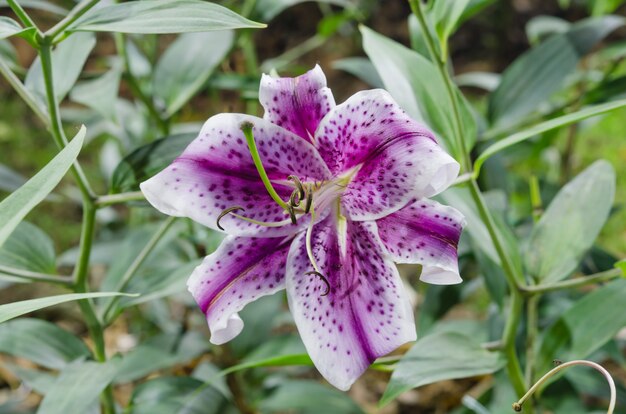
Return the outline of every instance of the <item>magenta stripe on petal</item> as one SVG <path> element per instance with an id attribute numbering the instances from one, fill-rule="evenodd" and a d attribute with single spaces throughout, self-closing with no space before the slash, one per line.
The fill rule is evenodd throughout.
<path id="1" fill-rule="evenodd" d="M 315 275 L 305 274 L 313 269 L 307 255 L 304 234 L 299 235 L 292 244 L 287 263 L 286 284 L 289 302 L 298 329 L 309 354 L 321 374 L 332 384 L 341 390 L 347 390 L 375 359 L 388 353 L 416 337 L 412 311 L 395 266 L 383 257 L 375 231 L 375 223 L 348 222 L 346 235 L 339 234 L 334 217 L 331 216 L 314 227 L 312 235 L 313 254 L 330 286 L 330 292 L 325 296 L 326 284 Z M 342 250 L 342 240 L 345 240 L 345 251 Z"/>
<path id="2" fill-rule="evenodd" d="M 401 263 L 420 263 L 423 267 L 421 279 L 426 282 L 440 284 L 450 284 L 462 282 L 458 269 L 457 247 L 461 232 L 465 224 L 465 220 L 462 214 L 454 208 L 442 205 L 434 201 L 426 199 L 422 199 L 414 202 L 394 213 L 376 221 L 380 237 L 387 250 L 391 255 L 394 261 Z"/>
<path id="3" fill-rule="evenodd" d="M 228 236 L 217 250 L 206 258 L 194 271 L 188 282 L 188 288 L 205 315 L 211 332 L 211 342 L 218 344 L 225 343 L 238 335 L 243 328 L 243 322 L 237 314 L 247 304 L 263 296 L 272 294 L 284 288 L 285 267 L 291 239 L 277 238 L 249 238 Z"/>

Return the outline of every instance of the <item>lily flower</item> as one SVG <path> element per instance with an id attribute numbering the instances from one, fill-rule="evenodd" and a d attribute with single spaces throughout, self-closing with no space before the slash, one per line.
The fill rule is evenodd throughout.
<path id="1" fill-rule="evenodd" d="M 319 66 L 296 78 L 262 77 L 259 96 L 265 111 L 263 118 L 240 114 L 220 114 L 208 119 L 195 141 L 169 166 L 140 186 L 150 204 L 167 215 L 187 217 L 227 235 L 218 249 L 195 268 L 187 286 L 207 318 L 213 344 L 223 344 L 241 333 L 243 322 L 238 313 L 250 302 L 286 288 L 289 306 L 306 349 L 320 373 L 335 387 L 346 391 L 374 360 L 405 343 L 417 339 L 413 311 L 394 262 L 422 264 L 421 281 L 439 284 L 461 283 L 457 260 L 457 244 L 465 221 L 459 211 L 428 199 L 446 189 L 458 175 L 460 165 L 439 146 L 432 132 L 409 117 L 384 89 L 361 91 L 337 106 Z"/>

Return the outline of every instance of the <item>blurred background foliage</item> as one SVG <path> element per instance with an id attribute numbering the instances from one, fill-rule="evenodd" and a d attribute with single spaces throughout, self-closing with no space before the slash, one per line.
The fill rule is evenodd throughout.
<path id="1" fill-rule="evenodd" d="M 130 413 L 225 413 L 229 412 L 298 413 L 490 413 L 508 412 L 515 397 L 503 373 L 420 379 L 425 386 L 400 394 L 402 385 L 383 408 L 378 405 L 397 358 L 380 362 L 345 395 L 321 383 L 309 363 L 280 293 L 253 304 L 242 313 L 247 327 L 233 343 L 219 347 L 208 344 L 205 322 L 185 290 L 186 277 L 202 257 L 216 248 L 221 236 L 187 220 L 166 221 L 138 199 L 127 205 L 112 205 L 98 210 L 91 276 L 100 289 L 142 293 L 141 297 L 98 301 L 104 319 L 112 322 L 105 337 L 108 354 L 115 355 L 108 371 L 85 360 L 89 349 L 72 334 L 86 338 L 86 328 L 75 306 L 64 304 L 0 326 L 0 413 L 33 413 L 44 395 L 52 395 L 78 372 L 97 383 L 113 381 L 116 401 Z M 300 74 L 319 63 L 338 102 L 365 88 L 386 87 L 410 114 L 432 120 L 440 109 L 438 100 L 423 104 L 419 89 L 430 80 L 415 56 L 392 41 L 427 55 L 423 35 L 406 1 L 342 0 L 319 2 L 291 0 L 223 1 L 219 3 L 269 27 L 203 33 L 163 34 L 75 33 L 57 47 L 57 57 L 62 114 L 70 137 L 81 123 L 87 125 L 87 138 L 79 159 L 98 195 L 137 192 L 139 182 L 164 167 L 188 144 L 206 119 L 219 112 L 263 113 L 257 102 L 260 73 Z M 438 45 L 468 104 L 468 139 L 475 137 L 474 158 L 492 143 L 520 129 L 593 105 L 626 98 L 626 7 L 621 0 L 469 0 L 456 18 L 436 15 L 455 9 L 436 5 L 428 4 L 436 34 L 446 40 Z M 582 242 L 584 255 L 566 275 L 583 276 L 609 270 L 626 252 L 626 109 L 622 109 L 545 132 L 493 156 L 484 164 L 479 181 L 499 222 L 518 240 L 542 242 L 532 235 L 533 215 L 545 211 L 561 187 L 599 159 L 606 159 L 616 171 L 615 201 L 596 242 Z M 539 355 L 530 376 L 545 372 L 555 352 L 604 362 L 618 380 L 618 412 L 626 413 L 626 336 L 623 306 L 626 295 L 623 284 L 546 293 L 538 304 L 538 326 L 545 340 L 532 346 Z M 462 286 L 426 286 L 417 282 L 419 267 L 401 267 L 415 291 L 419 337 L 445 336 L 447 345 L 471 336 L 477 343 L 496 340 L 504 323 L 503 308 L 507 284 L 479 232 L 463 236 L 460 249 Z M 20 225 L 0 252 L 0 264 L 46 273 L 69 273 L 76 260 L 81 228 L 80 193 L 68 178 Z M 4 198 L 45 165 L 57 151 L 45 128 L 4 79 L 0 79 L 0 191 Z M 567 373 L 540 396 L 544 412 L 568 413 L 601 412 L 608 392 L 601 378 L 582 369 Z M 26 40 L 14 37 L 0 41 L 0 55 L 35 95 L 42 90 L 33 69 L 37 56 Z M 50 28 L 75 5 L 71 1 L 20 1 L 42 28 Z M 1 281 L 0 302 L 5 303 L 62 291 L 48 286 Z M 605 318 L 613 323 L 583 346 L 579 344 L 594 324 L 606 325 Z M 442 195 L 447 204 L 463 205 L 463 192 L 453 190 Z M 611 203 L 610 190 L 600 188 L 587 202 Z M 502 365 L 478 347 L 475 357 L 496 370 Z M 528 269 L 532 269 L 533 247 L 520 243 Z M 0 16 L 13 16 L 4 2 L 0 2 Z M 590 186 L 601 185 L 602 176 L 590 175 Z M 597 294 L 601 289 L 617 292 L 613 299 Z M 84 412 L 98 412 L 97 403 L 91 400 Z M 422 343 L 408 352 L 425 352 L 429 344 Z M 445 121 L 432 126 L 445 137 Z M 434 349 L 450 353 L 470 351 L 442 348 Z M 440 364 L 451 354 L 432 357 Z M 605 307 L 588 298 L 595 293 Z M 420 373 L 429 367 L 406 367 Z M 398 74 L 410 74 L 406 85 Z M 56 403 L 49 399 L 41 413 Z"/>

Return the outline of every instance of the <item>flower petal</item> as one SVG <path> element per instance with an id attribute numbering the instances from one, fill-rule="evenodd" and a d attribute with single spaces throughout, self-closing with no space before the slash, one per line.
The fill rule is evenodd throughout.
<path id="1" fill-rule="evenodd" d="M 202 263 L 194 270 L 187 283 L 189 290 L 206 316 L 211 335 L 211 342 L 218 345 L 229 341 L 240 333 L 244 325 L 238 314 L 247 304 L 263 296 L 270 295 L 284 288 L 285 266 L 291 238 L 249 238 L 228 236 L 214 253 L 206 257 Z"/>
<path id="2" fill-rule="evenodd" d="M 464 217 L 458 210 L 427 199 L 421 199 L 410 204 L 394 213 L 376 221 L 381 240 L 395 262 L 404 263 L 419 263 L 423 267 L 420 279 L 425 282 L 437 284 L 453 284 L 462 282 L 458 268 L 457 247 L 461 232 L 466 223 Z"/>
<path id="3" fill-rule="evenodd" d="M 266 222 L 286 222 L 284 226 L 270 228 L 251 223 L 229 215 L 219 222 L 229 234 L 241 236 L 258 236 L 269 237 L 292 234 L 309 220 L 305 217 L 299 220 L 297 225 L 290 224 L 289 215 L 271 199 L 261 181 L 240 128 L 241 123 L 245 121 L 253 123 L 255 140 L 266 171 L 276 190 L 283 199 L 287 201 L 294 188 L 286 179 L 291 174 L 298 176 L 302 182 L 323 180 L 330 175 L 327 168 L 312 145 L 283 129 L 259 118 L 237 114 L 222 114 L 210 118 L 204 125 L 200 134 L 172 164 L 150 179 L 141 184 L 141 188 L 148 201 L 157 209 L 168 215 L 188 217 L 213 229 L 217 229 L 217 218 L 227 207 L 240 206 L 246 209 L 237 213 L 256 220 Z"/>
<path id="4" fill-rule="evenodd" d="M 353 220 L 373 220 L 394 212 L 414 198 L 429 197 L 442 191 L 452 183 L 459 171 L 459 164 L 437 144 L 433 134 L 426 127 L 410 118 L 385 90 L 371 90 L 357 93 L 329 113 L 322 121 L 316 134 L 317 148 L 333 174 L 337 175 L 355 168 L 354 174 L 343 196 L 343 206 L 347 215 Z"/>
<path id="5" fill-rule="evenodd" d="M 316 65 L 313 69 L 303 75 L 293 78 L 274 78 L 265 74 L 262 76 L 259 94 L 259 99 L 265 110 L 264 119 L 281 126 L 305 139 L 310 141 L 320 121 L 335 105 L 335 101 L 330 89 L 326 87 L 326 78 L 320 67 Z"/>
<path id="6" fill-rule="evenodd" d="M 286 286 L 290 308 L 303 341 L 316 367 L 329 382 L 340 389 L 347 390 L 375 359 L 392 351 L 402 344 L 417 339 L 412 310 L 396 268 L 391 261 L 385 259 L 376 234 L 376 227 L 374 222 L 348 222 L 344 233 L 338 230 L 336 220 L 332 215 L 314 227 L 311 236 L 312 252 L 330 288 L 326 296 L 326 283 L 318 276 L 304 273 L 314 270 L 307 255 L 305 234 L 298 235 L 292 244 L 287 263 Z"/>

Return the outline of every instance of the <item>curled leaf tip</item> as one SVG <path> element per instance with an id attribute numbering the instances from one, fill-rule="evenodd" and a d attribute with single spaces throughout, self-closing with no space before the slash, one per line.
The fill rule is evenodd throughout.
<path id="1" fill-rule="evenodd" d="M 326 291 L 320 296 L 327 296 L 330 291 L 330 285 L 328 281 L 320 272 L 316 271 L 309 271 L 304 274 L 306 275 L 314 275 L 318 277 L 324 282 L 326 286 Z"/>
<path id="2" fill-rule="evenodd" d="M 239 211 L 237 210 L 245 211 L 244 207 L 238 206 L 234 206 L 227 208 L 221 212 L 216 221 L 217 228 L 223 231 L 225 230 L 220 224 L 220 220 L 225 216 L 230 213 L 234 211 Z"/>

